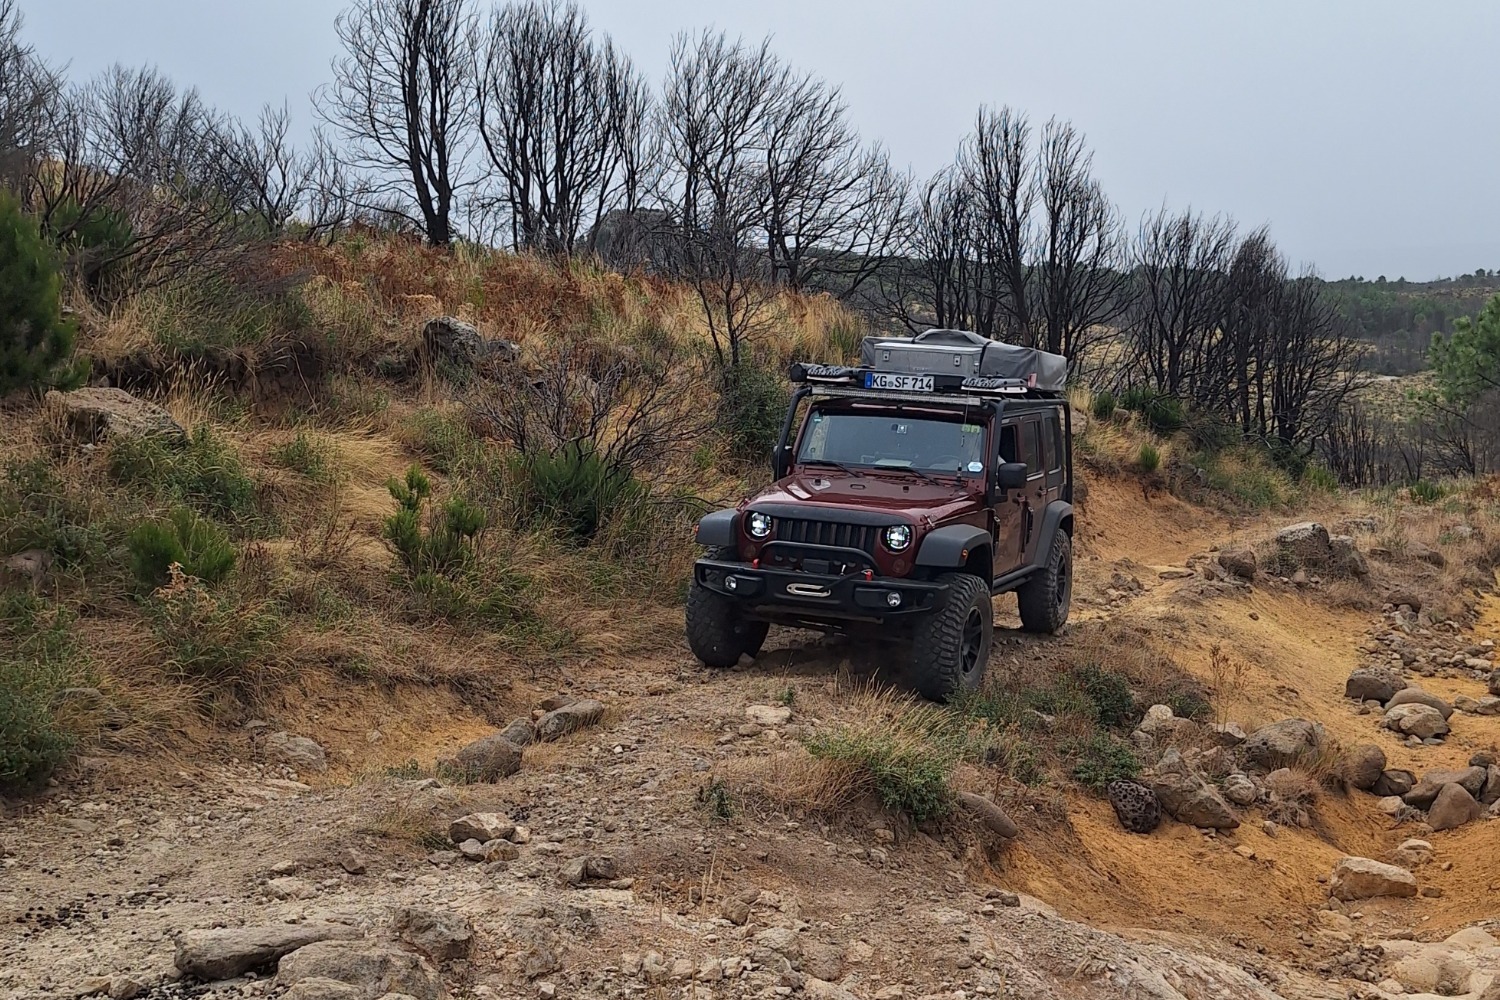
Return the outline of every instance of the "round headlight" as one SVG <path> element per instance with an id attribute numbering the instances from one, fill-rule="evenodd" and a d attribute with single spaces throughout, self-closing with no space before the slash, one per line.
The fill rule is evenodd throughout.
<path id="1" fill-rule="evenodd" d="M 885 529 L 883 536 L 884 543 L 890 550 L 899 552 L 904 550 L 910 545 L 912 538 L 912 530 L 910 525 L 892 525 Z"/>
<path id="2" fill-rule="evenodd" d="M 764 539 L 770 535 L 772 528 L 772 520 L 769 515 L 758 512 L 751 512 L 746 519 L 747 533 L 754 539 Z"/>

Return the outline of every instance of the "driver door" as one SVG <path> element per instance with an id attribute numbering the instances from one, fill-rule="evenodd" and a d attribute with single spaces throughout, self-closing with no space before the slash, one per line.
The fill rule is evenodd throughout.
<path id="1" fill-rule="evenodd" d="M 1021 567 L 1024 562 L 1026 512 L 1024 491 L 1010 491 L 997 495 L 993 511 L 994 560 L 993 577 L 997 579 Z M 1000 428 L 997 462 L 1002 463 L 1019 461 L 1018 442 L 1020 419 L 1005 421 Z"/>

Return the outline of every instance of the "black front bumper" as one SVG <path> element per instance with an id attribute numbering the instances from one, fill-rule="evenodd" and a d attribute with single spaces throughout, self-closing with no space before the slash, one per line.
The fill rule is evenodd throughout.
<path id="1" fill-rule="evenodd" d="M 695 563 L 694 578 L 699 585 L 745 605 L 748 610 L 803 618 L 877 619 L 926 613 L 941 605 L 949 588 L 942 584 L 897 578 L 867 577 L 863 572 L 841 575 L 826 575 L 795 570 L 758 567 L 748 563 L 700 559 Z M 892 594 L 900 600 L 892 604 Z"/>

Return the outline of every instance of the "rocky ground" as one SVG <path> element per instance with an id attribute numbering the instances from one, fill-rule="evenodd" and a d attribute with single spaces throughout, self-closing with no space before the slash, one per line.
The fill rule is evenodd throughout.
<path id="1" fill-rule="evenodd" d="M 477 997 L 1148 998 L 1496 997 L 1500 947 L 1484 924 L 1433 934 L 1413 906 L 1444 903 L 1441 886 L 1494 872 L 1496 768 L 1482 754 L 1496 685 L 1485 637 L 1429 619 L 1414 596 L 1369 621 L 1346 691 L 1320 679 L 1327 718 L 1200 726 L 1153 707 L 1133 738 L 1153 766 L 1143 780 L 1164 813 L 1162 830 L 1124 843 L 1145 856 L 1167 844 L 1179 867 L 1151 874 L 1162 886 L 1236 862 L 1269 894 L 1296 860 L 1271 856 L 1276 844 L 1348 842 L 1280 904 L 1286 919 L 1236 917 L 1230 886 L 1195 934 L 1149 912 L 1126 922 L 1087 912 L 1086 893 L 1145 892 L 1098 867 L 1061 871 L 1063 886 L 1047 900 L 1020 890 L 1042 883 L 1022 856 L 1047 857 L 1047 813 L 1016 814 L 1019 836 L 970 812 L 915 828 L 871 806 L 820 818 L 724 797 L 720 777 L 747 762 L 770 762 L 848 709 L 847 691 L 876 672 L 879 652 L 818 644 L 778 648 L 736 672 L 705 672 L 684 658 L 582 669 L 557 696 L 533 698 L 533 713 L 485 736 L 470 728 L 408 737 L 412 768 L 369 766 L 355 744 L 329 751 L 323 734 L 257 720 L 223 737 L 204 758 L 134 775 L 121 761 L 85 761 L 39 798 L 11 807 L 0 827 L 0 995 L 7 997 L 289 997 L 305 1000 Z M 1090 616 L 1117 614 L 1146 589 L 1152 607 L 1242 600 L 1248 591 L 1317 587 L 1316 581 L 1273 578 L 1232 554 L 1168 566 L 1141 583 L 1119 560 L 1088 566 Z M 1350 754 L 1352 792 L 1336 806 L 1381 829 L 1364 837 L 1300 828 L 1296 791 L 1279 772 L 1330 735 L 1349 745 L 1363 732 L 1375 752 Z M 1000 655 L 1034 655 L 1053 642 L 1005 633 Z M 1444 837 L 1462 837 L 1487 857 L 1461 859 Z M 1080 831 L 1098 810 L 1073 800 Z M 371 728 L 369 747 L 391 738 Z"/>

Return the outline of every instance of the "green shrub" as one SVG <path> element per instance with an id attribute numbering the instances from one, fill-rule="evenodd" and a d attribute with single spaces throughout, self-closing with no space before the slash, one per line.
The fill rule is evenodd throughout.
<path id="1" fill-rule="evenodd" d="M 1165 701 L 1177 717 L 1201 721 L 1210 717 L 1212 713 L 1212 706 L 1204 694 L 1191 688 L 1180 688 L 1170 692 Z"/>
<path id="2" fill-rule="evenodd" d="M 271 607 L 257 602 L 243 602 L 231 593 L 211 593 L 198 581 L 175 574 L 167 587 L 159 590 L 148 606 L 152 627 L 164 655 L 164 668 L 169 676 L 204 685 L 206 694 L 226 691 L 246 700 L 255 700 L 268 685 L 280 680 L 280 666 L 275 657 L 276 642 L 284 627 L 281 618 Z"/>
<path id="3" fill-rule="evenodd" d="M 327 443 L 315 440 L 304 432 L 299 431 L 294 439 L 274 449 L 271 454 L 271 460 L 280 467 L 297 472 L 316 482 L 328 482 L 331 478 L 332 472 L 331 449 Z"/>
<path id="4" fill-rule="evenodd" d="M 92 204 L 87 209 L 75 198 L 64 199 L 51 209 L 46 222 L 47 236 L 64 252 L 82 262 L 81 275 L 90 293 L 108 293 L 111 279 L 124 273 L 119 262 L 127 256 L 134 238 L 133 226 L 125 213 L 102 204 Z"/>
<path id="5" fill-rule="evenodd" d="M 1142 767 L 1140 760 L 1129 745 L 1113 734 L 1103 731 L 1094 731 L 1088 737 L 1067 742 L 1063 748 L 1065 756 L 1071 761 L 1071 776 L 1081 784 L 1095 791 L 1101 791 L 1113 781 L 1133 779 L 1139 775 Z"/>
<path id="6" fill-rule="evenodd" d="M 474 462 L 482 453 L 482 443 L 467 421 L 458 416 L 431 409 L 421 409 L 402 425 L 401 436 L 408 446 L 426 459 L 433 469 L 444 474 L 455 474 Z"/>
<path id="7" fill-rule="evenodd" d="M 1336 490 L 1339 484 L 1337 476 L 1325 466 L 1315 463 L 1309 463 L 1303 473 L 1301 480 L 1302 484 L 1314 491 L 1330 493 Z"/>
<path id="8" fill-rule="evenodd" d="M 1413 502 L 1420 504 L 1434 504 L 1443 498 L 1447 492 L 1442 486 L 1424 479 L 1419 479 L 1409 484 L 1408 491 Z"/>
<path id="9" fill-rule="evenodd" d="M 204 424 L 194 430 L 187 445 L 179 448 L 156 436 L 120 439 L 110 447 L 109 470 L 113 480 L 123 485 L 144 488 L 159 500 L 186 504 L 213 518 L 237 525 L 246 525 L 256 520 L 258 514 L 255 483 L 247 474 L 237 454 Z"/>
<path id="10" fill-rule="evenodd" d="M 130 555 L 132 570 L 138 582 L 147 587 L 160 587 L 169 581 L 171 565 L 176 564 L 187 575 L 211 584 L 221 582 L 235 566 L 236 553 L 226 532 L 215 523 L 200 517 L 187 507 L 177 507 L 163 520 L 141 522 L 127 537 L 127 549 Z"/>
<path id="11" fill-rule="evenodd" d="M 858 777 L 867 780 L 885 807 L 905 813 L 918 822 L 945 814 L 951 806 L 953 794 L 949 782 L 954 768 L 970 749 L 967 734 L 958 717 L 928 706 L 901 710 L 894 719 L 875 718 L 862 723 L 820 732 L 806 741 L 807 748 L 814 757 L 850 765 Z"/>
<path id="12" fill-rule="evenodd" d="M 60 695 L 69 688 L 85 686 L 90 682 L 78 658 L 69 618 L 57 608 L 25 591 L 0 592 L 0 792 L 24 791 L 39 785 L 66 759 L 78 740 L 70 724 Z"/>
<path id="13" fill-rule="evenodd" d="M 431 482 L 417 466 L 408 468 L 404 481 L 390 480 L 388 487 L 399 508 L 385 523 L 383 535 L 392 544 L 409 576 L 414 579 L 425 574 L 441 574 L 467 566 L 472 558 L 474 537 L 485 527 L 486 519 L 483 512 L 463 498 L 455 496 L 435 508 L 427 502 L 431 495 Z M 427 513 L 425 526 L 423 522 L 424 508 Z"/>
<path id="14" fill-rule="evenodd" d="M 70 364 L 76 334 L 72 323 L 63 319 L 60 302 L 61 279 L 52 249 L 47 245 L 37 224 L 23 213 L 13 196 L 0 190 L 0 398 L 17 390 L 50 387 L 71 388 L 81 384 L 86 376 L 86 364 Z"/>
<path id="15" fill-rule="evenodd" d="M 1111 391 L 1105 390 L 1094 395 L 1091 406 L 1091 412 L 1094 418 L 1103 421 L 1107 421 L 1111 419 L 1117 407 L 1117 399 Z"/>
<path id="16" fill-rule="evenodd" d="M 226 350 L 297 339 L 314 327 L 314 317 L 297 289 L 274 283 L 263 285 L 236 282 L 226 278 L 200 276 L 151 293 L 144 311 L 157 343 L 188 359 L 217 354 Z"/>
<path id="17" fill-rule="evenodd" d="M 1130 388 L 1118 397 L 1118 405 L 1122 408 L 1139 414 L 1153 430 L 1162 435 L 1169 435 L 1179 430 L 1185 425 L 1187 418 L 1183 402 L 1179 399 L 1144 388 Z"/>
<path id="18" fill-rule="evenodd" d="M 1093 663 L 1070 671 L 1069 680 L 1077 685 L 1094 708 L 1095 719 L 1101 725 L 1110 729 L 1124 729 L 1133 725 L 1140 716 L 1127 680 L 1123 675 L 1103 669 Z"/>
<path id="19" fill-rule="evenodd" d="M 742 461 L 767 457 L 778 442 L 790 397 L 785 380 L 772 370 L 746 357 L 738 364 L 724 369 L 720 377 L 720 396 L 717 412 L 717 424 L 731 454 Z"/>
<path id="20" fill-rule="evenodd" d="M 45 459 L 9 464 L 0 483 L 0 552 L 16 552 L 37 548 L 52 555 L 57 566 L 72 569 L 92 570 L 108 561 L 114 524 L 99 514 L 77 483 L 64 481 Z"/>
<path id="21" fill-rule="evenodd" d="M 646 499 L 647 491 L 625 468 L 610 465 L 587 444 L 569 444 L 557 453 L 535 452 L 528 455 L 518 455 L 513 459 L 512 474 L 519 485 L 519 514 L 523 523 L 547 523 L 557 526 L 572 538 L 583 541 L 593 540 L 614 514 Z"/>
<path id="22" fill-rule="evenodd" d="M 1159 469 L 1161 462 L 1161 454 L 1159 448 L 1151 442 L 1142 442 L 1137 457 L 1137 467 L 1144 473 L 1154 473 Z"/>

